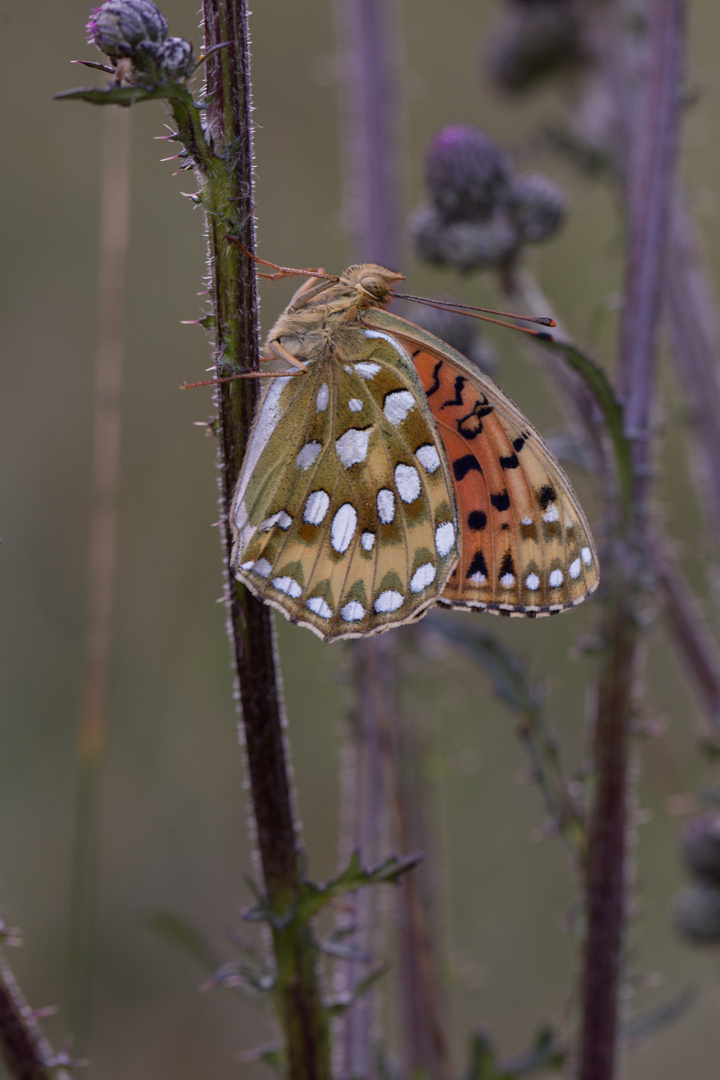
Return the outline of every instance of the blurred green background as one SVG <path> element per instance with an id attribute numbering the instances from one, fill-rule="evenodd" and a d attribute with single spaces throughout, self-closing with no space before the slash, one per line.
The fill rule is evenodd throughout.
<path id="1" fill-rule="evenodd" d="M 164 158 L 162 107 L 150 103 L 133 110 L 132 208 L 127 303 L 117 595 L 107 761 L 103 787 L 97 952 L 90 1075 L 115 1078 L 259 1076 L 261 1067 L 240 1064 L 238 1054 L 274 1036 L 268 1015 L 223 991 L 197 992 L 203 973 L 148 931 L 147 920 L 157 908 L 172 910 L 204 931 L 222 959 L 234 956 L 226 935 L 251 897 L 242 876 L 251 870 L 242 761 L 237 745 L 228 648 L 224 632 L 214 445 L 194 423 L 211 415 L 210 391 L 177 392 L 181 380 L 201 379 L 210 357 L 202 329 L 179 324 L 199 316 L 204 253 L 202 216 L 179 192 L 195 189 L 191 173 L 175 178 Z M 96 316 L 102 112 L 88 105 L 50 101 L 52 93 L 96 78 L 68 61 L 99 58 L 84 42 L 88 6 L 75 0 L 0 0 L 0 37 L 3 114 L 0 447 L 2 550 L 0 626 L 0 913 L 22 928 L 26 946 L 9 954 L 20 983 L 34 1007 L 62 1001 L 73 820 L 74 761 L 85 593 Z M 520 1050 L 540 1023 L 561 1017 L 572 991 L 578 956 L 562 925 L 575 891 L 559 841 L 535 842 L 545 816 L 537 788 L 517 781 L 528 765 L 508 714 L 490 696 L 486 679 L 461 658 L 447 655 L 409 677 L 407 705 L 431 740 L 437 816 L 434 875 L 444 886 L 440 907 L 443 965 L 458 1070 L 470 1030 L 488 1027 L 504 1055 Z M 252 20 L 257 141 L 257 199 L 260 254 L 277 262 L 341 270 L 351 258 L 342 212 L 340 135 L 333 0 L 257 0 Z M 635 1011 L 697 986 L 697 998 L 681 1021 L 626 1057 L 626 1075 L 634 1080 L 714 1079 L 720 1054 L 720 989 L 717 953 L 693 951 L 678 941 L 669 923 L 669 906 L 683 878 L 676 845 L 675 798 L 716 780 L 695 749 L 698 704 L 657 624 L 647 661 L 648 715 L 667 724 L 663 735 L 636 747 L 640 775 L 633 970 L 662 980 L 627 1003 Z M 421 199 L 422 154 L 428 139 L 446 122 L 477 123 L 512 151 L 560 111 L 552 92 L 510 103 L 491 94 L 481 79 L 482 41 L 498 9 L 470 0 L 412 0 L 403 10 L 404 210 Z M 312 876 L 325 878 L 336 866 L 342 645 L 329 646 L 278 619 L 295 775 Z M 622 231 L 611 197 L 552 160 L 523 160 L 523 166 L 548 170 L 570 195 L 571 215 L 561 236 L 536 251 L 533 264 L 547 293 L 577 338 L 611 357 L 616 325 L 613 298 L 621 286 Z M 593 604 L 559 618 L 529 623 L 475 617 L 519 651 L 548 688 L 550 717 L 574 766 L 585 746 L 585 691 L 594 663 L 573 653 L 576 640 L 593 629 Z M 720 261 L 717 4 L 703 0 L 692 5 L 690 85 L 700 93 L 685 122 L 684 173 L 714 270 Z M 668 373 L 661 425 L 667 440 L 658 477 L 659 506 L 697 590 L 707 589 L 703 564 L 714 557 L 688 478 L 683 397 Z M 556 431 L 563 419 L 543 374 L 509 335 L 498 339 L 498 380 L 543 432 Z M 408 250 L 402 266 L 414 293 L 448 292 L 482 304 L 494 298 L 484 279 L 456 280 L 418 265 Z M 171 32 L 199 41 L 195 5 L 166 0 Z M 295 287 L 283 282 L 263 291 L 265 330 Z M 595 522 L 598 504 L 585 476 L 574 477 Z M 45 1023 L 57 1046 L 63 1031 L 62 1015 Z"/>

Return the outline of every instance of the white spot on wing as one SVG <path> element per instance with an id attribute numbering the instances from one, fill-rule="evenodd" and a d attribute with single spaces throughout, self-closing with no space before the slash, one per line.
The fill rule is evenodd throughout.
<path id="1" fill-rule="evenodd" d="M 254 571 L 259 577 L 268 578 L 272 568 L 270 563 L 265 559 L 260 559 L 255 564 Z"/>
<path id="2" fill-rule="evenodd" d="M 365 361 L 354 364 L 354 369 L 359 376 L 367 380 L 371 379 L 381 370 L 380 365 L 370 362 Z"/>
<path id="3" fill-rule="evenodd" d="M 382 489 L 378 492 L 377 499 L 377 506 L 380 519 L 382 523 L 388 524 L 393 521 L 395 513 L 395 502 L 393 492 L 388 489 Z"/>
<path id="4" fill-rule="evenodd" d="M 416 451 L 416 456 L 428 474 L 434 473 L 440 465 L 440 459 L 436 449 L 432 444 L 425 444 Z"/>
<path id="5" fill-rule="evenodd" d="M 412 394 L 406 390 L 391 391 L 385 396 L 384 405 L 384 413 L 388 421 L 395 427 L 405 420 L 409 412 L 415 405 L 415 401 Z"/>
<path id="6" fill-rule="evenodd" d="M 325 491 L 321 489 L 310 494 L 306 502 L 304 513 L 304 521 L 313 525 L 319 525 L 323 520 L 327 512 L 330 502 L 330 497 Z"/>
<path id="7" fill-rule="evenodd" d="M 505 573 L 500 579 L 499 584 L 504 588 L 511 588 L 515 583 L 515 576 L 511 573 Z"/>
<path id="8" fill-rule="evenodd" d="M 260 527 L 260 531 L 268 531 L 276 524 L 283 529 L 288 529 L 292 523 L 292 518 L 284 511 L 280 511 L 263 522 Z"/>
<path id="9" fill-rule="evenodd" d="M 341 463 L 347 468 L 353 465 L 364 461 L 367 455 L 368 443 L 372 428 L 363 430 L 355 429 L 349 429 L 335 443 L 336 450 Z"/>
<path id="10" fill-rule="evenodd" d="M 561 586 L 563 582 L 563 574 L 558 568 L 550 572 L 549 579 L 549 583 L 551 588 L 557 588 Z"/>
<path id="11" fill-rule="evenodd" d="M 419 476 L 415 468 L 407 465 L 400 464 L 396 466 L 394 475 L 397 489 L 402 500 L 407 503 L 412 503 L 420 496 L 421 487 Z"/>
<path id="12" fill-rule="evenodd" d="M 306 472 L 315 462 L 319 456 L 322 450 L 322 444 L 315 440 L 304 445 L 298 454 L 296 460 L 296 467 Z"/>
<path id="13" fill-rule="evenodd" d="M 329 401 L 329 389 L 328 384 L 323 383 L 320 388 L 317 395 L 316 402 L 317 411 L 322 412 L 326 411 Z"/>
<path id="14" fill-rule="evenodd" d="M 436 574 L 436 568 L 430 563 L 426 563 L 418 568 L 413 575 L 410 582 L 410 588 L 413 593 L 420 592 L 435 580 Z"/>
<path id="15" fill-rule="evenodd" d="M 528 590 L 535 591 L 539 588 L 540 580 L 538 576 L 534 573 L 530 573 L 527 577 L 525 583 Z"/>
<path id="16" fill-rule="evenodd" d="M 365 616 L 365 610 L 362 604 L 357 601 L 349 601 L 341 610 L 341 616 L 343 620 L 349 622 L 362 620 Z"/>
<path id="17" fill-rule="evenodd" d="M 375 330 L 366 329 L 364 332 L 366 337 L 371 338 L 382 339 L 388 342 L 396 352 L 400 355 L 402 359 L 409 363 L 410 359 L 407 353 L 397 340 L 390 334 Z"/>
<path id="18" fill-rule="evenodd" d="M 307 608 L 320 617 L 328 620 L 332 615 L 332 610 L 322 597 L 313 597 L 306 601 Z"/>
<path id="19" fill-rule="evenodd" d="M 455 527 L 453 522 L 445 522 L 437 527 L 435 535 L 435 543 L 438 554 L 443 557 L 451 551 L 455 544 Z"/>
<path id="20" fill-rule="evenodd" d="M 534 523 L 533 522 L 532 518 L 527 517 L 523 517 L 521 520 L 521 524 L 525 526 L 530 526 Z"/>
<path id="21" fill-rule="evenodd" d="M 361 411 L 363 407 L 363 402 L 359 399 L 353 398 L 348 401 L 348 407 L 351 411 L 356 413 Z"/>
<path id="22" fill-rule="evenodd" d="M 364 551 L 371 551 L 375 543 L 375 533 L 369 532 L 363 532 L 361 536 L 361 544 Z"/>
<path id="23" fill-rule="evenodd" d="M 577 579 L 580 573 L 581 569 L 581 560 L 582 559 L 578 558 L 572 562 L 569 568 L 569 572 L 570 576 L 573 580 Z"/>
<path id="24" fill-rule="evenodd" d="M 248 484 L 259 459 L 279 421 L 280 413 L 280 398 L 283 390 L 291 380 L 291 377 L 282 377 L 273 380 L 262 400 L 242 468 L 241 477 L 235 496 L 235 520 L 238 530 L 243 530 L 247 522 L 247 513 L 243 503 Z"/>
<path id="25" fill-rule="evenodd" d="M 289 576 L 285 576 L 280 578 L 276 578 L 272 580 L 272 584 L 276 589 L 293 598 L 299 597 L 302 593 L 302 589 L 298 582 Z"/>
<path id="26" fill-rule="evenodd" d="M 252 569 L 255 563 L 251 560 L 247 562 L 242 564 L 241 565 L 241 569 L 248 571 Z"/>
<path id="27" fill-rule="evenodd" d="M 334 549 L 341 554 L 345 552 L 349 546 L 355 532 L 357 524 L 357 512 L 351 503 L 344 503 L 338 510 L 334 516 L 331 528 L 331 542 Z"/>
<path id="28" fill-rule="evenodd" d="M 397 610 L 403 605 L 403 596 L 395 590 L 386 590 L 379 595 L 374 604 L 374 608 L 377 613 L 389 613 Z"/>
<path id="29" fill-rule="evenodd" d="M 467 579 L 471 584 L 479 586 L 485 583 L 487 579 L 485 575 L 478 571 Z"/>
<path id="30" fill-rule="evenodd" d="M 592 556 L 591 551 L 588 547 L 584 547 L 581 551 L 581 557 L 585 565 L 590 565 L 592 561 Z"/>
<path id="31" fill-rule="evenodd" d="M 547 511 L 543 514 L 543 521 L 550 523 L 555 522 L 559 520 L 559 511 L 556 503 L 551 503 L 548 507 Z"/>

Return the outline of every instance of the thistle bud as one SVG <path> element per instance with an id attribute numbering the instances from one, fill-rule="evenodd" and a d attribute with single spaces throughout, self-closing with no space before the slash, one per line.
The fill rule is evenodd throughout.
<path id="1" fill-rule="evenodd" d="M 510 92 L 523 92 L 545 79 L 569 68 L 587 62 L 587 52 L 583 44 L 577 12 L 572 4 L 558 0 L 542 0 L 536 3 L 523 3 L 515 1 L 501 25 L 490 38 L 484 65 L 493 81 L 500 89 Z"/>
<path id="2" fill-rule="evenodd" d="M 168 28 L 167 19 L 151 0 L 107 0 L 99 7 L 94 9 L 87 24 L 88 41 L 111 59 L 116 60 L 127 57 L 134 58 L 138 50 L 147 50 L 162 43 L 167 36 Z"/>
<path id="3" fill-rule="evenodd" d="M 697 815 L 687 822 L 683 831 L 680 843 L 685 862 L 690 872 L 703 881 L 720 885 L 720 813 L 706 812 Z"/>
<path id="4" fill-rule="evenodd" d="M 687 940 L 698 945 L 710 945 L 720 943 L 720 888 L 716 885 L 701 880 L 682 890 L 674 905 L 673 918 L 677 929 Z"/>
<path id="5" fill-rule="evenodd" d="M 509 188 L 508 201 L 508 210 L 523 240 L 527 242 L 538 242 L 559 230 L 566 216 L 566 200 L 563 192 L 551 179 L 539 173 L 530 173 L 513 178 Z"/>
<path id="6" fill-rule="evenodd" d="M 188 78 L 192 73 L 194 65 L 194 52 L 192 44 L 186 40 L 179 37 L 169 37 L 156 49 L 155 58 L 158 69 L 168 81 L 176 81 Z"/>
<path id="7" fill-rule="evenodd" d="M 447 221 L 481 220 L 490 217 L 503 198 L 510 175 L 510 166 L 505 153 L 490 139 L 476 128 L 464 125 L 453 125 L 445 128 L 434 138 L 428 150 L 425 165 L 425 179 L 433 205 Z"/>
<path id="8" fill-rule="evenodd" d="M 465 221 L 447 222 L 435 207 L 425 205 L 415 211 L 410 220 L 411 236 L 419 256 L 428 262 L 453 267 L 463 272 L 482 269 L 503 264 L 518 247 L 518 235 L 503 211 L 484 221 Z"/>

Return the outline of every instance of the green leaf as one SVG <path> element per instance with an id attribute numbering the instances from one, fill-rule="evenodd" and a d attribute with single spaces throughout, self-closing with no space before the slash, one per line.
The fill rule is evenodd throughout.
<path id="1" fill-rule="evenodd" d="M 333 899 L 367 886 L 386 883 L 397 884 L 401 876 L 419 864 L 425 856 L 421 853 L 401 857 L 393 855 L 388 857 L 376 867 L 366 870 L 362 865 L 359 852 L 355 850 L 352 855 L 346 869 L 336 877 L 319 886 L 309 882 L 304 883 L 303 894 L 300 904 L 300 911 L 302 919 L 309 919 Z"/>
<path id="2" fill-rule="evenodd" d="M 352 993 L 342 1000 L 327 1004 L 327 1009 L 333 1017 L 344 1013 L 361 997 L 370 990 L 375 983 L 387 973 L 390 965 L 382 965 L 372 971 L 354 987 Z"/>
<path id="3" fill-rule="evenodd" d="M 509 1061 L 503 1063 L 503 1076 L 513 1077 L 526 1075 L 539 1071 L 562 1068 L 565 1064 L 567 1057 L 567 1051 L 565 1047 L 560 1041 L 554 1029 L 548 1025 L 543 1027 L 539 1030 L 531 1047 Z"/>
<path id="4" fill-rule="evenodd" d="M 168 910 L 163 909 L 155 912 L 147 920 L 147 926 L 157 937 L 162 939 L 177 950 L 183 952 L 191 957 L 206 971 L 214 971 L 218 965 L 219 961 L 204 935 L 181 916 Z"/>
<path id="5" fill-rule="evenodd" d="M 678 1019 L 695 999 L 697 993 L 691 988 L 685 988 L 678 996 L 650 1010 L 626 1019 L 621 1026 L 621 1038 L 624 1043 L 631 1043 L 645 1038 L 667 1027 Z"/>
<path id="6" fill-rule="evenodd" d="M 603 414 L 614 452 L 624 518 L 627 522 L 632 518 L 634 511 L 633 497 L 634 477 L 630 443 L 625 434 L 623 409 L 605 372 L 596 361 L 570 342 L 553 339 L 542 344 L 562 354 L 570 367 L 580 375 L 593 394 Z"/>
<path id="7" fill-rule="evenodd" d="M 542 696 L 539 688 L 528 676 L 524 662 L 519 655 L 508 648 L 490 633 L 469 626 L 457 620 L 448 619 L 441 614 L 432 612 L 425 618 L 425 626 L 429 625 L 449 641 L 459 646 L 484 669 L 492 683 L 494 694 L 514 712 L 523 715 L 536 709 Z"/>

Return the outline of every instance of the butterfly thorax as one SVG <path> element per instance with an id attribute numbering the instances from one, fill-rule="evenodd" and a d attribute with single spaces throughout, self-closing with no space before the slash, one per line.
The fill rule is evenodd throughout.
<path id="1" fill-rule="evenodd" d="M 362 312 L 372 308 L 384 307 L 391 301 L 394 287 L 404 276 L 374 264 L 358 264 L 348 268 L 341 277 L 328 279 L 310 278 L 297 290 L 288 306 L 278 319 L 268 335 L 265 348 L 271 350 L 274 342 L 299 360 L 310 362 L 327 353 L 334 335 L 344 327 L 358 322 Z"/>

